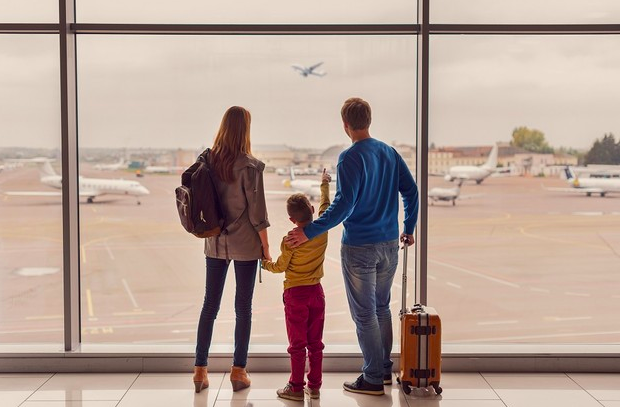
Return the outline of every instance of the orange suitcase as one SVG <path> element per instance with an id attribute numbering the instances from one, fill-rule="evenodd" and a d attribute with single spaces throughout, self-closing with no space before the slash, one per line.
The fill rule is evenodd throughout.
<path id="1" fill-rule="evenodd" d="M 411 392 L 412 387 L 421 388 L 432 386 L 437 394 L 441 394 L 442 390 L 440 386 L 441 368 L 441 320 L 435 309 L 419 304 L 414 305 L 411 309 L 406 309 L 407 253 L 407 244 L 404 248 L 403 291 L 402 308 L 400 312 L 401 328 L 401 344 L 400 369 L 398 381 L 407 395 Z"/>

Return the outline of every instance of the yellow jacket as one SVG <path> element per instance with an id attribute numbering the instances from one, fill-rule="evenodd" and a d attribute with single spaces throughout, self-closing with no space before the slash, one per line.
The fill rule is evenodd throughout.
<path id="1" fill-rule="evenodd" d="M 290 248 L 283 239 L 281 245 L 281 254 L 275 262 L 267 261 L 262 262 L 263 268 L 272 272 L 277 273 L 285 272 L 284 289 L 286 289 L 297 286 L 314 285 L 319 283 L 324 274 L 323 266 L 328 239 L 328 233 L 326 232 L 306 242 L 295 248 Z M 320 187 L 321 191 L 321 197 L 319 211 L 319 216 L 330 206 L 329 191 L 329 183 L 323 182 Z"/>

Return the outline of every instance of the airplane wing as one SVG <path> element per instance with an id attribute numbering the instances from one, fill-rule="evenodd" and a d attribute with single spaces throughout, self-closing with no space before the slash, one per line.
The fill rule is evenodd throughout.
<path id="1" fill-rule="evenodd" d="M 101 195 L 102 194 L 98 191 L 79 191 L 79 196 L 84 197 L 93 197 Z"/>
<path id="2" fill-rule="evenodd" d="M 62 191 L 5 191 L 4 194 L 8 196 L 38 196 L 45 197 L 58 196 L 62 196 Z M 92 197 L 102 195 L 97 191 L 80 191 L 78 196 L 87 197 Z"/>
<path id="3" fill-rule="evenodd" d="M 7 191 L 3 194 L 10 196 L 60 196 L 63 194 L 59 191 Z"/>
<path id="4" fill-rule="evenodd" d="M 582 188 L 562 187 L 542 187 L 546 190 L 557 192 L 576 193 L 585 193 L 596 194 L 612 192 L 614 191 L 607 191 L 600 188 Z"/>
<path id="5" fill-rule="evenodd" d="M 458 200 L 464 200 L 476 198 L 484 196 L 486 194 L 460 194 L 457 199 Z"/>
<path id="6" fill-rule="evenodd" d="M 311 70 L 315 69 L 322 65 L 323 63 L 324 62 L 320 62 L 314 65 L 309 67 L 308 69 Z"/>

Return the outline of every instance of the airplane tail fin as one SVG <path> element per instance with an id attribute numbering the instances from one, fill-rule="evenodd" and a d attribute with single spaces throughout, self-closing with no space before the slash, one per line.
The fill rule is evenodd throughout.
<path id="1" fill-rule="evenodd" d="M 294 168 L 291 165 L 290 170 L 290 177 L 291 181 L 295 180 Z"/>
<path id="2" fill-rule="evenodd" d="M 483 167 L 491 169 L 495 169 L 497 167 L 498 155 L 498 146 L 496 142 L 493 147 L 486 162 L 483 166 Z"/>
<path id="3" fill-rule="evenodd" d="M 566 166 L 564 169 L 565 175 L 567 180 L 570 182 L 577 179 L 577 176 L 569 166 Z"/>
<path id="4" fill-rule="evenodd" d="M 42 162 L 41 161 L 39 170 L 40 172 L 40 177 L 43 178 L 49 176 L 56 176 L 57 174 L 53 168 L 52 167 L 49 160 L 46 160 Z"/>

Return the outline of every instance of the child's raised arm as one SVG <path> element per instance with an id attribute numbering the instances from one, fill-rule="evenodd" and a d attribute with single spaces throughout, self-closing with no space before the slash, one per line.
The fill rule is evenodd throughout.
<path id="1" fill-rule="evenodd" d="M 329 191 L 329 184 L 331 181 L 331 176 L 324 167 L 322 174 L 321 179 L 322 180 L 320 188 L 321 192 L 321 197 L 319 209 L 319 216 L 326 211 L 330 204 Z"/>

